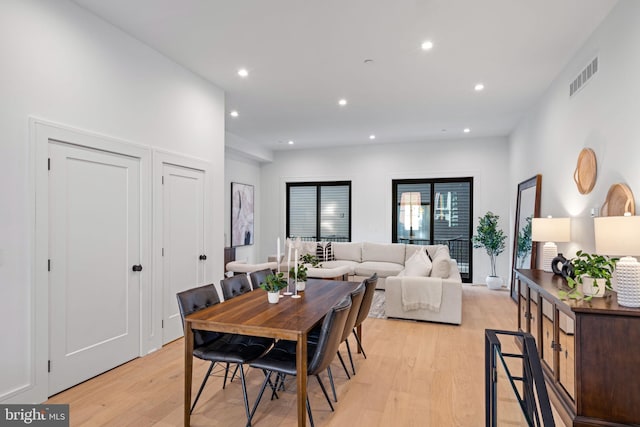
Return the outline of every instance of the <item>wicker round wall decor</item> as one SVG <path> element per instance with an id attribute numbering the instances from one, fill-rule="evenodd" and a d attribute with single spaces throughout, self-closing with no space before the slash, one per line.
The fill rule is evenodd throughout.
<path id="1" fill-rule="evenodd" d="M 622 216 L 628 211 L 632 216 L 635 215 L 635 203 L 633 195 L 629 187 L 626 184 L 618 183 L 611 186 L 609 190 L 601 210 L 601 216 Z"/>
<path id="2" fill-rule="evenodd" d="M 597 170 L 596 157 L 594 151 L 589 148 L 584 148 L 580 153 L 578 157 L 577 164 L 574 174 L 574 180 L 577 186 L 578 190 L 581 194 L 587 194 L 591 192 L 595 184 L 597 176 Z"/>

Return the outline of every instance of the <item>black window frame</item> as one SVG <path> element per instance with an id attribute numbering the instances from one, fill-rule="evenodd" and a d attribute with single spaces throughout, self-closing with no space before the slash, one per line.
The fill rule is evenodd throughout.
<path id="1" fill-rule="evenodd" d="M 348 210 L 349 214 L 348 225 L 348 236 L 346 241 L 351 242 L 352 234 L 352 181 L 306 181 L 304 182 L 286 182 L 286 237 L 292 237 L 290 233 L 290 224 L 289 220 L 290 216 L 290 188 L 295 187 L 316 187 L 316 235 L 315 237 L 317 241 L 333 241 L 329 238 L 321 238 L 321 191 L 322 187 L 339 186 L 348 186 Z"/>
<path id="2" fill-rule="evenodd" d="M 473 236 L 473 217 L 474 181 L 473 177 L 455 177 L 451 178 L 426 178 L 404 179 L 392 179 L 392 234 L 391 238 L 393 243 L 398 243 L 398 211 L 397 207 L 398 193 L 398 185 L 407 184 L 428 184 L 431 186 L 429 206 L 430 211 L 429 238 L 430 244 L 437 243 L 441 243 L 438 241 L 434 241 L 434 235 L 435 229 L 434 225 L 435 217 L 435 194 L 434 187 L 436 184 L 449 183 L 468 183 L 470 192 L 469 197 L 469 226 L 468 273 L 461 272 L 463 282 L 467 283 L 471 283 L 473 278 L 473 248 L 471 240 L 471 236 Z M 450 251 L 452 245 L 449 241 Z M 410 240 L 409 243 L 416 243 Z"/>

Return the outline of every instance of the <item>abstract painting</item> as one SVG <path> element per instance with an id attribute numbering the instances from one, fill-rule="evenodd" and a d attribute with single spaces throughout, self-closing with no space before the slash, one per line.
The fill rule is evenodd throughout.
<path id="1" fill-rule="evenodd" d="M 254 187 L 251 185 L 232 182 L 231 185 L 231 246 L 236 246 L 253 245 L 254 241 Z"/>

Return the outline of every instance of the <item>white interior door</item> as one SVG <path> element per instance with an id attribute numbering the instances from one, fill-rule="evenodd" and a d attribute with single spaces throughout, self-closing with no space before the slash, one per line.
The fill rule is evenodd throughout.
<path id="1" fill-rule="evenodd" d="M 140 232 L 140 160 L 132 157 L 50 141 L 49 209 L 50 305 L 50 350 L 51 370 L 49 378 L 49 395 L 54 394 L 134 358 L 139 355 L 140 337 L 140 272 L 132 272 L 132 266 L 139 264 L 141 251 Z"/>
<path id="2" fill-rule="evenodd" d="M 182 336 L 183 332 L 181 317 L 177 306 L 176 293 L 203 284 L 206 254 L 204 248 L 204 171 L 196 170 L 163 163 L 163 281 L 164 289 L 163 344 Z"/>

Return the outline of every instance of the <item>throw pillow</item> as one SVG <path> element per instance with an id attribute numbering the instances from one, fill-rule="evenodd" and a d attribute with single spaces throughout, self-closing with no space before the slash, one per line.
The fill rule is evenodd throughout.
<path id="1" fill-rule="evenodd" d="M 404 276 L 423 277 L 429 276 L 431 272 L 432 266 L 431 262 L 427 256 L 425 250 L 418 250 L 405 262 Z"/>
<path id="2" fill-rule="evenodd" d="M 319 242 L 316 247 L 316 256 L 319 262 L 330 261 L 335 260 L 335 257 L 333 253 L 332 248 L 331 242 L 327 242 L 326 244 Z"/>

